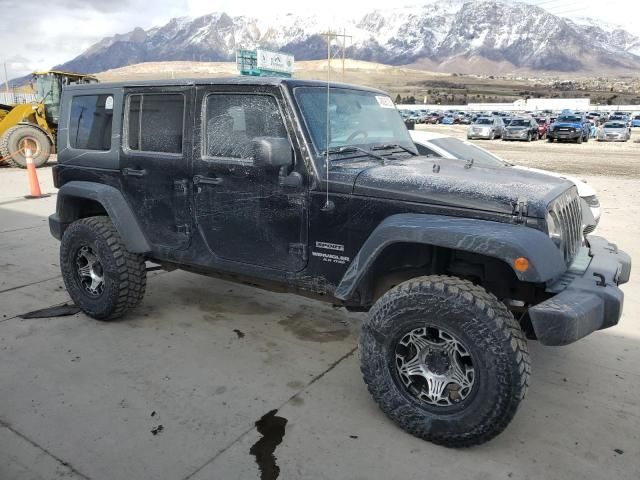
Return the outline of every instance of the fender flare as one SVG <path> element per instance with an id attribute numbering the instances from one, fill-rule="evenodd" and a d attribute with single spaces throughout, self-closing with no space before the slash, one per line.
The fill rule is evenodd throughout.
<path id="1" fill-rule="evenodd" d="M 100 203 L 107 213 L 123 240 L 128 250 L 133 253 L 146 253 L 152 250 L 132 210 L 119 190 L 112 186 L 90 182 L 80 181 L 72 181 L 63 185 L 58 192 L 56 214 L 50 217 L 50 223 L 52 232 L 56 237 L 61 238 L 65 228 L 71 223 L 79 218 L 77 209 L 78 199 L 88 199 Z M 60 225 L 54 231 L 53 223 Z"/>
<path id="2" fill-rule="evenodd" d="M 511 267 L 519 280 L 529 282 L 541 283 L 559 276 L 566 270 L 566 263 L 560 251 L 549 237 L 541 231 L 522 225 L 516 225 L 484 220 L 424 214 L 396 214 L 385 219 L 373 231 L 352 261 L 335 291 L 335 297 L 341 300 L 347 300 L 351 298 L 360 282 L 381 252 L 388 246 L 395 243 L 419 243 L 476 253 L 504 261 Z M 520 272 L 513 268 L 514 260 L 520 257 L 528 258 L 530 267 L 526 272 Z"/>

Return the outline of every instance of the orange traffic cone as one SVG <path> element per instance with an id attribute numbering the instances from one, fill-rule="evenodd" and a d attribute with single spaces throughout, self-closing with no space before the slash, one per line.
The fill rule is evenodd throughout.
<path id="1" fill-rule="evenodd" d="M 28 147 L 24 148 L 25 157 L 30 189 L 30 194 L 25 197 L 31 199 L 40 198 L 43 196 L 41 192 L 34 162 L 31 149 Z"/>

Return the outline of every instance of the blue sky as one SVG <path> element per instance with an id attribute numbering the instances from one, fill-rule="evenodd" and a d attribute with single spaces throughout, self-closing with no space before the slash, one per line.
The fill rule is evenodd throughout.
<path id="1" fill-rule="evenodd" d="M 278 13 L 311 13 L 314 5 L 326 12 L 343 12 L 350 15 L 400 4 L 424 4 L 437 0 L 399 2 L 395 0 L 324 0 L 320 3 L 295 0 L 281 0 L 277 2 L 224 0 L 155 0 L 151 9 L 149 0 L 49 0 L 45 2 L 37 0 L 0 0 L 0 11 L 4 12 L 0 20 L 0 62 L 7 62 L 10 78 L 26 74 L 36 69 L 45 69 L 73 58 L 97 41 L 106 36 L 129 31 L 137 26 L 145 28 L 163 24 L 171 18 L 177 16 L 196 16 L 216 11 L 225 11 L 233 15 L 259 15 Z M 590 16 L 609 23 L 621 25 L 640 36 L 640 0 L 521 0 L 546 9 L 552 13 L 570 17 L 579 16 Z"/>

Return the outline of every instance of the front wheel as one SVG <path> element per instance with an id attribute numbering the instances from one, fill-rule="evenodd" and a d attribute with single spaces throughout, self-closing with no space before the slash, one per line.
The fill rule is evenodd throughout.
<path id="1" fill-rule="evenodd" d="M 77 220 L 66 229 L 62 238 L 60 249 L 60 262 L 64 283 L 71 298 L 87 315 L 100 320 L 111 320 L 122 316 L 130 309 L 138 305 L 144 296 L 146 285 L 146 267 L 144 258 L 140 255 L 128 252 L 121 237 L 109 218 L 105 216 L 96 216 Z"/>
<path id="2" fill-rule="evenodd" d="M 383 295 L 373 307 L 363 326 L 359 344 L 363 377 L 371 394 L 382 410 L 399 426 L 415 436 L 448 447 L 468 447 L 486 442 L 502 432 L 510 422 L 526 393 L 530 371 L 530 363 L 525 337 L 519 325 L 503 303 L 484 289 L 468 281 L 446 276 L 426 276 L 404 282 Z"/>
<path id="3" fill-rule="evenodd" d="M 51 144 L 48 136 L 35 126 L 21 124 L 10 128 L 6 131 L 0 140 L 0 157 L 7 157 L 7 162 L 11 167 L 26 168 L 26 156 L 24 150 L 25 147 L 31 150 L 33 160 L 36 168 L 43 166 L 48 161 L 51 151 Z"/>

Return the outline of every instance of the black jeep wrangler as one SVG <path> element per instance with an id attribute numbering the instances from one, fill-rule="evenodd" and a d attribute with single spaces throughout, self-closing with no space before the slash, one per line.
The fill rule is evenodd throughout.
<path id="1" fill-rule="evenodd" d="M 618 286 L 630 279 L 630 257 L 600 237 L 583 238 L 581 203 L 574 186 L 563 179 L 511 169 L 493 169 L 468 161 L 420 157 L 397 110 L 387 94 L 368 88 L 289 79 L 245 78 L 71 86 L 64 91 L 54 179 L 59 190 L 56 213 L 49 218 L 52 235 L 61 240 L 61 270 L 70 296 L 87 315 L 102 320 L 116 319 L 140 303 L 145 292 L 147 260 L 168 270 L 178 268 L 280 291 L 289 291 L 369 313 L 360 337 L 361 366 L 366 384 L 383 411 L 407 432 L 449 447 L 463 447 L 485 442 L 501 432 L 513 417 L 527 390 L 530 369 L 526 337 L 551 345 L 563 345 L 619 322 L 624 297 Z"/>

